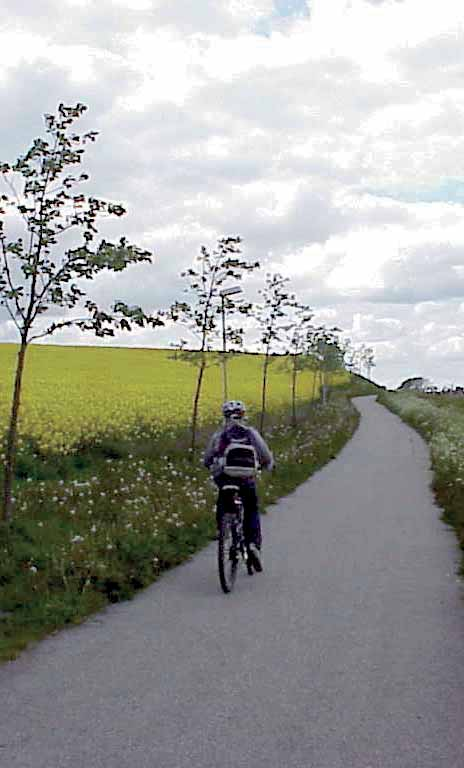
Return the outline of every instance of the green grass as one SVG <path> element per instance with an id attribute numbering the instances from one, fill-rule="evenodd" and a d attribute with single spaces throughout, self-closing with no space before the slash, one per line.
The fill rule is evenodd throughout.
<path id="1" fill-rule="evenodd" d="M 188 457 L 189 436 L 188 429 L 194 386 L 195 368 L 173 359 L 173 353 L 163 350 L 84 348 L 37 346 L 30 349 L 26 367 L 13 523 L 0 528 L 0 660 L 14 658 L 27 644 L 57 629 L 80 622 L 107 603 L 127 599 L 210 541 L 215 533 L 214 501 L 216 493 L 199 461 L 192 465 Z M 290 427 L 290 376 L 282 358 L 275 358 L 270 368 L 267 437 L 277 458 L 277 471 L 260 482 L 263 508 L 290 491 L 336 454 L 356 428 L 358 416 L 346 397 L 373 391 L 367 381 L 339 374 L 338 385 L 325 409 L 310 401 L 314 388 L 314 373 L 307 372 L 299 379 L 298 402 L 299 427 Z M 230 395 L 247 401 L 251 423 L 256 423 L 259 412 L 261 356 L 239 354 L 229 365 Z M 200 450 L 217 424 L 222 398 L 221 370 L 214 365 L 208 369 L 202 401 L 199 440 Z M 0 425 L 6 426 L 17 347 L 0 344 L 0 363 L 6 375 L 0 384 Z"/>
<path id="2" fill-rule="evenodd" d="M 360 375 L 352 374 L 348 382 L 340 382 L 340 385 L 337 387 L 338 391 L 343 391 L 347 396 L 352 397 L 374 395 L 379 395 L 385 391 L 385 387 L 380 386 Z"/>
<path id="3" fill-rule="evenodd" d="M 183 449 L 171 443 L 163 454 L 131 453 L 120 458 L 98 458 L 74 479 L 34 481 L 30 478 L 18 483 L 14 523 L 0 529 L 0 660 L 12 659 L 30 643 L 59 628 L 81 622 L 87 616 L 110 602 L 127 599 L 158 578 L 161 573 L 186 559 L 212 539 L 215 533 L 214 507 L 215 491 L 204 469 L 189 462 Z M 261 478 L 260 489 L 263 509 L 291 490 L 338 453 L 358 425 L 358 413 L 343 394 L 334 395 L 326 406 L 308 405 L 299 407 L 300 425 L 295 429 L 289 425 L 290 412 L 273 415 L 266 436 L 275 454 L 277 465 L 276 471 Z M 204 430 L 203 443 L 209 430 Z M 213 582 L 217 574 L 211 572 Z"/>

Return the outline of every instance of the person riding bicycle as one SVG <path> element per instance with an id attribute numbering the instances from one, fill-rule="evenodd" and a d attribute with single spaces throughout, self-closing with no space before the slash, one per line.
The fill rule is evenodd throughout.
<path id="1" fill-rule="evenodd" d="M 204 466 L 212 471 L 213 479 L 220 491 L 226 485 L 235 485 L 239 487 L 244 507 L 243 533 L 249 556 L 256 570 L 262 570 L 259 554 L 262 542 L 256 483 L 256 474 L 258 466 L 272 471 L 274 463 L 273 455 L 258 431 L 244 422 L 247 407 L 240 401 L 232 400 L 224 403 L 222 410 L 225 421 L 224 426 L 213 435 L 204 455 Z M 240 476 L 239 459 L 232 460 L 232 453 L 239 454 L 242 446 L 242 454 L 252 453 L 256 460 L 255 470 L 244 468 L 243 476 Z M 222 496 L 219 491 L 217 506 L 217 523 L 219 529 L 222 512 Z M 229 461 L 234 464 L 232 470 L 228 465 Z M 242 462 L 249 464 L 249 460 Z"/>

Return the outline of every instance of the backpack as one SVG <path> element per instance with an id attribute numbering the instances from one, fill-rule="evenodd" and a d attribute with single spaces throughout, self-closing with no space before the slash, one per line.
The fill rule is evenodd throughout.
<path id="1" fill-rule="evenodd" d="M 259 464 L 257 454 L 255 447 L 251 444 L 249 432 L 246 428 L 240 425 L 234 425 L 233 427 L 225 431 L 221 439 L 222 459 L 222 468 L 224 473 L 230 477 L 239 478 L 251 478 L 255 477 L 259 468 Z"/>

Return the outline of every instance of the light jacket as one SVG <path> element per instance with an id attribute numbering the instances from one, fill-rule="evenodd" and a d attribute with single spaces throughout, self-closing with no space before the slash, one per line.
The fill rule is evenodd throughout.
<path id="1" fill-rule="evenodd" d="M 274 461 L 273 456 L 265 441 L 257 430 L 241 421 L 233 420 L 228 420 L 225 425 L 212 436 L 205 452 L 204 457 L 204 466 L 211 469 L 214 477 L 218 476 L 222 471 L 220 460 L 222 456 L 221 446 L 222 438 L 229 434 L 233 438 L 233 430 L 237 425 L 247 430 L 251 446 L 252 444 L 255 449 L 261 467 L 270 470 L 274 467 Z"/>

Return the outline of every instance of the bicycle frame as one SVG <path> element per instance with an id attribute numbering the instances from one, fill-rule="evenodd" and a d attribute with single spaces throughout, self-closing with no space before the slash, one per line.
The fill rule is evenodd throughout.
<path id="1" fill-rule="evenodd" d="M 229 484 L 220 489 L 220 494 L 223 494 L 223 509 L 220 522 L 220 528 L 218 540 L 218 556 L 219 576 L 222 589 L 226 593 L 231 592 L 234 587 L 240 556 L 246 565 L 249 574 L 253 572 L 249 569 L 248 556 L 244 541 L 243 528 L 243 519 L 244 509 L 239 486 Z"/>

